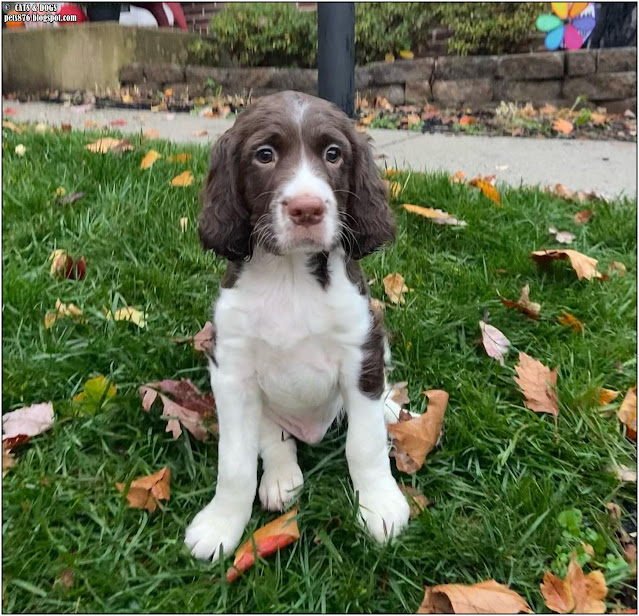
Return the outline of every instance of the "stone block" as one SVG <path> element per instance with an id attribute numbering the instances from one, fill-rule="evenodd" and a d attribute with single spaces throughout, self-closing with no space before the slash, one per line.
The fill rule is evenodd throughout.
<path id="1" fill-rule="evenodd" d="M 386 98 L 392 105 L 403 105 L 405 102 L 404 84 L 391 84 L 393 85 L 381 86 L 376 86 L 365 88 L 358 90 L 360 96 L 367 99 L 371 104 L 375 98 L 380 97 Z"/>
<path id="2" fill-rule="evenodd" d="M 366 67 L 370 72 L 371 76 L 371 86 L 378 86 L 403 83 L 410 81 L 430 80 L 434 67 L 434 58 L 419 58 L 414 60 L 398 60 L 392 63 L 380 62 L 371 64 Z"/>
<path id="3" fill-rule="evenodd" d="M 424 104 L 433 100 L 432 90 L 428 81 L 419 81 L 417 82 L 407 82 L 405 86 L 405 102 L 408 104 Z"/>
<path id="4" fill-rule="evenodd" d="M 434 75 L 436 80 L 474 79 L 485 77 L 494 77 L 497 70 L 498 56 L 444 56 L 436 59 Z"/>
<path id="5" fill-rule="evenodd" d="M 610 73 L 632 71 L 636 71 L 637 64 L 636 51 L 636 47 L 628 47 L 624 48 L 620 48 L 598 49 L 597 72 L 602 73 Z"/>
<path id="6" fill-rule="evenodd" d="M 596 50 L 583 49 L 572 51 L 566 53 L 566 73 L 570 76 L 579 76 L 592 74 L 596 72 L 596 58 L 597 54 Z"/>
<path id="7" fill-rule="evenodd" d="M 372 85 L 373 81 L 372 71 L 369 66 L 355 66 L 355 90 L 361 90 Z"/>
<path id="8" fill-rule="evenodd" d="M 436 81 L 432 84 L 433 100 L 444 104 L 475 104 L 493 100 L 493 81 L 490 77 L 481 79 L 449 80 Z"/>
<path id="9" fill-rule="evenodd" d="M 599 73 L 585 77 L 580 77 L 566 80 L 563 89 L 563 96 L 569 99 L 574 99 L 581 95 L 586 97 L 590 100 L 603 101 L 630 98 L 636 96 L 637 78 L 636 72 L 621 72 L 619 73 Z"/>
<path id="10" fill-rule="evenodd" d="M 499 57 L 497 70 L 499 77 L 513 81 L 550 79 L 563 77 L 564 73 L 564 52 L 549 52 L 547 53 L 539 53 L 507 55 Z"/>
<path id="11" fill-rule="evenodd" d="M 287 68 L 289 69 L 273 69 L 270 73 L 264 87 L 285 90 L 294 90 L 304 92 L 310 94 L 317 95 L 318 86 L 317 77 L 317 70 L 311 69 Z M 240 71 L 245 69 L 236 69 Z"/>
<path id="12" fill-rule="evenodd" d="M 167 83 L 185 82 L 185 69 L 183 65 L 168 63 L 159 63 L 157 64 L 145 64 L 143 70 L 145 79 L 150 82 Z"/>
<path id="13" fill-rule="evenodd" d="M 545 102 L 550 100 L 562 98 L 562 80 L 534 81 L 525 81 L 497 80 L 495 84 L 494 94 L 495 100 L 504 101 L 514 101 L 523 103 L 530 102 Z"/>
<path id="14" fill-rule="evenodd" d="M 626 99 L 618 100 L 596 101 L 595 102 L 606 108 L 606 112 L 614 114 L 623 114 L 627 110 L 631 110 L 636 116 L 637 110 L 637 99 L 635 97 Z"/>
<path id="15" fill-rule="evenodd" d="M 122 84 L 138 84 L 143 82 L 144 80 L 143 64 L 137 62 L 135 63 L 127 64 L 120 69 L 119 74 L 119 79 Z"/>

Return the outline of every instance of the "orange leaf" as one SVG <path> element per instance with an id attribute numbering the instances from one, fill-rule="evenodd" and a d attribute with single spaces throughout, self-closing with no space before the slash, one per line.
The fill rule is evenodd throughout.
<path id="1" fill-rule="evenodd" d="M 400 422 L 388 424 L 388 431 L 393 439 L 393 448 L 390 455 L 395 457 L 398 470 L 411 474 L 416 472 L 423 464 L 427 455 L 436 445 L 440 437 L 449 396 L 447 392 L 440 390 L 431 390 L 424 393 L 429 397 L 429 403 L 427 411 L 419 417 L 413 417 L 408 413 L 409 418 L 403 421 L 400 415 Z"/>
<path id="2" fill-rule="evenodd" d="M 604 388 L 600 388 L 598 394 L 598 404 L 601 406 L 605 406 L 609 404 L 613 401 L 619 396 L 620 392 L 618 391 Z"/>
<path id="3" fill-rule="evenodd" d="M 449 176 L 449 181 L 452 183 L 464 183 L 465 181 L 466 176 L 465 172 L 460 170 L 461 171 L 457 171 L 454 175 Z"/>
<path id="4" fill-rule="evenodd" d="M 569 565 L 566 577 L 562 580 L 551 572 L 546 571 L 540 589 L 547 607 L 558 613 L 593 613 L 597 614 L 606 612 L 604 600 L 607 594 L 607 589 L 604 577 L 601 571 L 597 570 L 585 575 L 581 567 L 573 557 Z"/>
<path id="5" fill-rule="evenodd" d="M 136 479 L 132 482 L 126 495 L 130 507 L 135 508 L 146 509 L 151 513 L 155 511 L 159 500 L 168 500 L 170 497 L 170 469 L 165 467 L 154 474 Z M 116 483 L 117 489 L 122 493 L 125 488 L 127 483 Z"/>
<path id="6" fill-rule="evenodd" d="M 86 146 L 88 150 L 94 153 L 105 153 L 111 151 L 126 151 L 134 149 L 128 140 L 124 139 L 118 139 L 105 137 L 97 140 L 97 141 Z"/>
<path id="7" fill-rule="evenodd" d="M 297 509 L 295 508 L 257 530 L 249 540 L 240 546 L 236 552 L 233 566 L 229 568 L 226 574 L 227 583 L 231 583 L 239 578 L 241 574 L 255 564 L 256 556 L 253 548 L 254 544 L 258 558 L 265 558 L 282 548 L 298 540 L 300 536 L 296 519 Z"/>
<path id="8" fill-rule="evenodd" d="M 472 179 L 469 183 L 472 186 L 478 187 L 485 196 L 493 201 L 501 206 L 501 198 L 499 193 L 497 189 L 491 184 L 483 180 Z"/>
<path id="9" fill-rule="evenodd" d="M 173 89 L 169 88 L 167 88 L 164 92 L 164 93 L 166 97 L 172 97 L 173 95 Z"/>
<path id="10" fill-rule="evenodd" d="M 188 161 L 192 158 L 190 153 L 179 153 L 175 155 L 167 157 L 166 161 L 170 162 L 174 162 L 183 163 Z"/>
<path id="11" fill-rule="evenodd" d="M 143 136 L 147 139 L 158 139 L 159 137 L 159 132 L 157 129 L 153 128 L 148 128 L 143 132 Z"/>
<path id="12" fill-rule="evenodd" d="M 459 121 L 459 125 L 462 126 L 466 126 L 474 124 L 477 122 L 476 118 L 472 116 L 467 115 L 463 115 L 460 119 Z"/>
<path id="13" fill-rule="evenodd" d="M 466 221 L 458 220 L 451 215 L 438 209 L 429 208 L 410 204 L 403 204 L 402 207 L 407 211 L 421 216 L 430 219 L 433 223 L 443 225 L 462 226 L 462 227 L 467 225 Z"/>
<path id="14" fill-rule="evenodd" d="M 193 345 L 195 350 L 209 354 L 215 349 L 216 334 L 214 325 L 209 321 L 207 321 L 204 326 L 193 338 Z"/>
<path id="15" fill-rule="evenodd" d="M 149 150 L 142 160 L 140 167 L 142 169 L 148 169 L 160 158 L 160 154 L 154 150 Z"/>
<path id="16" fill-rule="evenodd" d="M 525 600 L 518 594 L 504 585 L 497 583 L 493 578 L 473 585 L 453 584 L 448 584 L 425 588 L 425 596 L 417 612 L 419 614 L 440 614 L 444 613 L 469 614 L 498 614 L 533 613 Z"/>
<path id="17" fill-rule="evenodd" d="M 629 389 L 621 404 L 618 414 L 619 419 L 626 427 L 626 434 L 631 440 L 636 441 L 637 423 L 637 401 L 636 386 Z"/>
<path id="18" fill-rule="evenodd" d="M 529 296 L 530 290 L 529 285 L 525 285 L 522 289 L 519 299 L 516 302 L 500 296 L 500 298 L 504 306 L 509 309 L 516 309 L 518 310 L 530 318 L 537 320 L 540 318 L 541 305 L 538 303 L 530 301 Z"/>
<path id="19" fill-rule="evenodd" d="M 360 119 L 359 123 L 365 126 L 369 126 L 375 118 L 375 114 L 372 113 Z"/>
<path id="20" fill-rule="evenodd" d="M 405 285 L 405 281 L 402 275 L 398 273 L 394 273 L 386 276 L 383 280 L 385 291 L 391 302 L 395 304 L 401 303 L 405 303 L 405 299 L 404 294 L 409 291 L 408 287 Z"/>
<path id="21" fill-rule="evenodd" d="M 569 134 L 573 132 L 574 126 L 570 121 L 563 119 L 557 119 L 553 124 L 553 129 L 558 132 L 565 134 Z"/>
<path id="22" fill-rule="evenodd" d="M 558 322 L 566 327 L 570 327 L 577 333 L 583 332 L 584 328 L 584 324 L 578 319 L 573 315 L 563 310 L 562 316 L 558 317 Z"/>
<path id="23" fill-rule="evenodd" d="M 183 187 L 190 186 L 193 182 L 194 178 L 191 172 L 187 170 L 173 178 L 170 185 L 175 186 Z"/>
<path id="24" fill-rule="evenodd" d="M 519 364 L 514 367 L 518 376 L 514 378 L 525 397 L 524 403 L 526 407 L 535 412 L 553 414 L 556 427 L 559 410 L 558 401 L 555 389 L 557 378 L 557 370 L 550 370 L 540 362 L 527 355 L 526 353 L 519 352 Z"/>
<path id="25" fill-rule="evenodd" d="M 415 113 L 411 113 L 406 116 L 406 119 L 409 126 L 411 126 L 416 125 L 420 123 L 421 119 L 419 115 Z"/>
<path id="26" fill-rule="evenodd" d="M 579 212 L 574 215 L 574 220 L 576 224 L 584 224 L 589 222 L 591 218 L 593 213 L 590 209 L 586 209 Z"/>
<path id="27" fill-rule="evenodd" d="M 574 250 L 568 249 L 555 249 L 553 250 L 544 250 L 532 252 L 530 256 L 538 265 L 545 265 L 554 260 L 569 260 L 572 267 L 575 271 L 579 280 L 585 278 L 588 280 L 595 278 L 603 279 L 602 274 L 598 272 L 596 268 L 598 261 Z"/>

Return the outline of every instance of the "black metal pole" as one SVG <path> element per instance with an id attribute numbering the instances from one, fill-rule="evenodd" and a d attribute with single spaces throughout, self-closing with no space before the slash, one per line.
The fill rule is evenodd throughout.
<path id="1" fill-rule="evenodd" d="M 328 2 L 318 2 L 318 84 L 319 96 L 337 105 L 351 118 L 354 114 L 354 88 L 355 46 L 354 26 L 355 20 L 355 8 L 354 3 Z"/>

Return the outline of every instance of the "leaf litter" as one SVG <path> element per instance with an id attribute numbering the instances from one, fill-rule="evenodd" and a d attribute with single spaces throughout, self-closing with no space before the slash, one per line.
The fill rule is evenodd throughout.
<path id="1" fill-rule="evenodd" d="M 155 511 L 160 500 L 169 500 L 170 496 L 170 481 L 171 475 L 169 467 L 164 467 L 159 471 L 150 475 L 138 478 L 132 481 L 126 494 L 126 497 L 131 508 L 145 509 L 151 513 Z M 117 490 L 123 493 L 126 487 L 126 483 L 116 483 Z"/>

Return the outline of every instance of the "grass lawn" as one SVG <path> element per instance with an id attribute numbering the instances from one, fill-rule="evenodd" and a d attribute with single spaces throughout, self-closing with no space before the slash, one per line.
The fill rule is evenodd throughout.
<path id="1" fill-rule="evenodd" d="M 450 184 L 446 176 L 399 175 L 405 191 L 393 204 L 400 228 L 395 246 L 364 260 L 374 296 L 383 298 L 383 277 L 401 271 L 410 289 L 405 305 L 387 308 L 386 317 L 395 360 L 394 381 L 408 380 L 412 410 L 424 410 L 423 389 L 444 389 L 451 395 L 441 443 L 415 475 L 395 474 L 436 502 L 392 545 L 381 548 L 357 526 L 346 463 L 344 427 L 334 427 L 319 446 L 298 446 L 306 482 L 300 501 L 300 541 L 255 566 L 230 587 L 223 579 L 229 561 L 213 565 L 192 559 L 182 541 L 187 524 L 215 492 L 217 444 L 195 442 L 185 433 L 174 441 L 157 412 L 143 413 L 137 387 L 164 378 L 189 378 L 206 391 L 210 390 L 205 360 L 188 345 L 176 345 L 170 338 L 195 334 L 209 317 L 224 263 L 199 248 L 196 230 L 199 188 L 208 164 L 205 148 L 187 148 L 194 157 L 185 164 L 167 162 L 166 156 L 186 149 L 163 141 L 151 144 L 164 156 L 148 171 L 139 168 L 148 146 L 134 138 L 135 152 L 95 155 L 83 147 L 93 139 L 81 133 L 3 133 L 3 411 L 51 400 L 57 413 L 54 428 L 17 450 L 18 464 L 3 479 L 3 608 L 9 612 L 415 612 L 422 599 L 424 585 L 477 582 L 491 577 L 521 593 L 535 611 L 545 611 L 538 584 L 551 566 L 560 573 L 572 548 L 597 534 L 606 545 L 585 570 L 602 568 L 608 582 L 610 607 L 634 585 L 604 504 L 619 502 L 629 523 L 635 519 L 635 484 L 621 483 L 608 467 L 635 464 L 634 444 L 625 437 L 615 414 L 620 398 L 606 412 L 596 405 L 598 387 L 627 391 L 636 381 L 636 202 L 592 203 L 592 222 L 577 227 L 572 220 L 580 206 L 533 190 L 503 188 L 501 209 L 468 185 Z M 577 233 L 573 248 L 599 260 L 599 270 L 605 272 L 612 261 L 624 262 L 629 274 L 604 281 L 579 281 L 565 262 L 555 262 L 548 271 L 539 270 L 528 256 L 531 251 L 556 245 L 546 230 L 551 225 Z M 528 411 L 513 378 L 518 351 L 524 351 L 558 372 L 560 411 L 556 436 L 552 417 Z M 167 466 L 172 471 L 171 499 L 153 514 L 130 508 L 114 485 Z M 105 374 L 117 384 L 118 394 L 104 412 L 78 417 L 70 399 L 96 374 Z M 478 346 L 479 322 L 487 309 L 491 320 L 514 344 L 503 368 Z M 50 275 L 48 257 L 56 247 L 87 258 L 86 280 L 54 280 Z M 402 201 L 443 209 L 468 222 L 466 229 L 437 226 L 400 208 Z M 543 305 L 539 323 L 503 307 L 496 292 L 515 300 L 524 284 L 531 285 L 531 299 Z M 46 331 L 42 320 L 58 298 L 84 309 L 85 324 L 62 320 Z M 128 304 L 148 312 L 147 328 L 105 320 L 104 308 L 114 310 Z M 579 537 L 563 537 L 558 515 L 576 507 L 583 515 Z M 58 186 L 87 195 L 72 205 L 56 205 L 54 194 Z M 556 322 L 564 309 L 586 323 L 580 335 Z M 170 187 L 170 179 L 188 167 L 197 179 L 191 187 Z M 255 504 L 251 530 L 275 518 Z M 23 158 L 13 152 L 18 142 L 27 146 Z M 182 216 L 190 220 L 185 234 L 179 229 Z"/>

